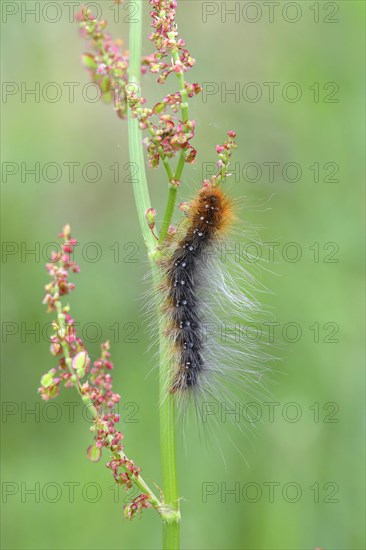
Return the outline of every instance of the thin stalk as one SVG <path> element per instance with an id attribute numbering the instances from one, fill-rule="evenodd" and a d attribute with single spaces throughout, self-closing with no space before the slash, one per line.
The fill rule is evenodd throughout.
<path id="1" fill-rule="evenodd" d="M 169 188 L 168 198 L 165 211 L 161 230 L 159 236 L 159 244 L 163 243 L 167 235 L 172 218 L 175 206 L 178 189 L 178 185 L 170 183 Z"/>
<path id="2" fill-rule="evenodd" d="M 178 550 L 180 547 L 180 517 L 178 487 L 176 463 L 175 422 L 175 403 L 172 395 L 167 392 L 167 381 L 171 375 L 171 370 L 169 360 L 169 353 L 167 340 L 164 336 L 162 323 L 160 323 L 159 335 L 160 341 L 160 398 L 161 402 L 160 407 L 160 438 L 162 469 L 163 479 L 164 497 L 165 501 L 176 513 L 173 521 L 163 521 L 163 544 L 162 546 L 164 550 Z"/>
<path id="3" fill-rule="evenodd" d="M 149 228 L 145 217 L 145 213 L 151 206 L 147 182 L 143 150 L 138 120 L 131 116 L 131 111 L 129 108 L 128 127 L 129 155 L 131 160 L 138 168 L 138 178 L 133 178 L 133 188 L 140 226 L 148 250 L 149 256 L 153 254 L 156 243 L 154 238 Z M 138 6 L 138 14 L 137 19 L 131 20 L 130 27 L 130 43 L 129 47 L 130 51 L 129 82 L 140 87 L 141 67 L 142 5 L 142 0 L 136 0 L 135 4 Z"/>
<path id="4" fill-rule="evenodd" d="M 177 195 L 179 182 L 184 168 L 186 153 L 186 149 L 182 149 L 179 158 L 177 166 L 173 176 L 174 183 L 170 179 L 169 193 L 163 220 L 162 226 L 159 237 L 159 244 L 163 243 L 167 235 L 172 218 L 176 201 Z M 181 97 L 181 105 L 182 123 L 187 122 L 189 118 L 188 103 L 188 95 L 185 86 L 184 72 L 177 73 Z M 172 56 L 175 63 L 179 60 L 179 55 L 178 50 L 172 50 Z"/>
<path id="5" fill-rule="evenodd" d="M 163 331 L 162 322 L 159 324 L 159 343 L 160 363 L 159 368 L 160 390 L 160 442 L 164 499 L 166 506 L 175 512 L 163 518 L 163 550 L 179 550 L 179 537 L 180 521 L 176 465 L 174 407 L 174 403 L 171 396 L 166 394 L 166 381 L 170 371 L 170 366 L 166 349 L 167 344 Z M 138 121 L 131 116 L 129 111 L 129 148 L 131 161 L 138 165 L 140 177 L 138 182 L 134 183 L 134 193 L 141 227 L 148 249 L 151 263 L 153 259 L 156 244 L 145 219 L 145 212 L 151 205 L 148 192 L 141 137 L 139 133 Z M 130 22 L 130 57 L 129 80 L 134 83 L 139 84 L 141 72 L 141 40 L 142 18 L 142 0 L 136 0 L 139 15 L 136 22 Z M 152 264 L 155 281 L 158 284 L 160 275 Z"/>

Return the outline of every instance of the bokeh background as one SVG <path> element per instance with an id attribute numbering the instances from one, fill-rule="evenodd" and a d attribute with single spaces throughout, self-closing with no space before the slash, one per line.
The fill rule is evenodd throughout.
<path id="1" fill-rule="evenodd" d="M 178 439 L 178 462 L 182 515 L 182 547 L 186 549 L 364 549 L 363 345 L 363 188 L 364 2 L 355 1 L 278 3 L 271 21 L 268 2 L 208 2 L 179 1 L 178 27 L 197 63 L 187 78 L 217 92 L 191 100 L 190 114 L 197 122 L 196 146 L 199 152 L 197 164 L 185 167 L 183 193 L 189 196 L 203 177 L 204 163 L 216 161 L 215 145 L 222 142 L 227 129 L 236 129 L 238 146 L 233 159 L 239 173 L 229 184 L 234 195 L 241 198 L 241 219 L 258 227 L 263 242 L 278 242 L 276 261 L 260 274 L 261 281 L 272 293 L 260 297 L 279 324 L 272 390 L 274 417 L 270 418 L 268 405 L 258 404 L 262 421 L 242 432 L 228 422 L 217 422 L 218 446 L 201 441 L 193 424 Z M 160 548 L 160 521 L 152 511 L 130 523 L 122 518 L 123 493 L 115 494 L 110 473 L 102 463 L 91 464 L 84 455 L 91 438 L 76 395 L 64 390 L 52 406 L 41 402 L 36 394 L 40 376 L 55 364 L 42 330 L 50 320 L 41 302 L 47 276 L 43 265 L 62 226 L 69 222 L 80 244 L 77 258 L 82 268 L 70 303 L 93 358 L 98 355 L 98 339 L 111 339 L 115 371 L 115 390 L 121 392 L 126 450 L 143 469 L 147 481 L 160 485 L 157 377 L 140 306 L 147 265 L 128 176 L 127 124 L 116 117 L 111 107 L 87 98 L 85 88 L 90 78 L 79 62 L 85 46 L 69 16 L 75 3 L 55 2 L 2 2 L 2 76 L 3 248 L 2 479 L 2 547 L 9 549 Z M 128 38 L 127 18 L 134 6 L 115 8 L 111 0 L 97 3 L 115 36 Z M 153 204 L 161 215 L 167 190 L 165 173 L 159 169 L 148 173 Z M 144 93 L 153 103 L 175 87 L 174 82 L 162 90 L 151 75 L 144 77 Z M 282 329 L 288 323 L 297 323 L 302 332 L 296 343 L 291 331 L 284 339 Z M 40 162 L 40 179 L 23 171 Z M 148 5 L 144 4 L 144 34 L 148 33 Z M 286 246 L 295 242 L 302 256 L 291 262 L 295 249 Z M 273 101 L 269 101 L 268 82 L 276 82 Z M 66 163 L 76 163 L 73 182 Z M 224 93 L 238 86 L 240 98 Z M 278 162 L 270 179 L 267 163 Z M 225 9 L 239 8 L 236 16 L 225 14 Z M 40 95 L 24 94 L 39 85 Z M 87 163 L 98 163 L 100 175 Z M 111 166 L 120 166 L 117 180 Z M 227 443 L 228 434 L 240 451 Z M 28 11 L 40 10 L 39 19 Z M 145 53 L 152 51 L 145 39 Z M 213 494 L 204 497 L 207 486 Z"/>

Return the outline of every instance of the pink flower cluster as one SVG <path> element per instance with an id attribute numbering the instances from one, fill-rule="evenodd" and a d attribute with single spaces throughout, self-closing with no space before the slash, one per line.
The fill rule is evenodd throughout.
<path id="1" fill-rule="evenodd" d="M 208 180 L 203 180 L 202 185 L 204 186 L 202 187 L 216 185 L 222 183 L 226 176 L 229 176 L 228 170 L 230 163 L 230 159 L 232 155 L 232 150 L 237 148 L 236 141 L 235 143 L 236 132 L 232 130 L 227 132 L 228 138 L 222 145 L 216 145 L 216 152 L 218 153 L 219 159 L 217 163 L 218 173 L 214 175 Z"/>
<path id="2" fill-rule="evenodd" d="M 60 299 L 71 292 L 76 286 L 68 280 L 70 272 L 78 273 L 79 267 L 72 257 L 77 241 L 71 238 L 70 226 L 65 226 L 59 236 L 64 240 L 60 251 L 52 254 L 52 263 L 48 263 L 46 267 L 51 277 L 51 281 L 45 287 L 46 292 L 43 302 L 48 305 L 48 311 L 57 312 L 57 320 L 52 323 L 54 331 L 51 337 L 50 353 L 58 359 L 58 364 L 42 376 L 39 392 L 45 401 L 55 397 L 59 394 L 61 382 L 64 382 L 65 387 L 76 387 L 85 404 L 93 409 L 94 424 L 91 429 L 94 434 L 95 444 L 88 448 L 87 455 L 89 459 L 96 462 L 100 460 L 103 448 L 108 448 L 112 453 L 112 459 L 106 466 L 111 469 L 116 482 L 128 489 L 133 485 L 133 478 L 139 476 L 141 470 L 123 452 L 123 434 L 115 428 L 120 418 L 113 410 L 115 406 L 120 400 L 120 396 L 112 391 L 112 375 L 113 364 L 110 359 L 109 341 L 101 345 L 101 357 L 96 360 L 91 368 L 91 361 L 82 341 L 76 334 L 75 323 L 69 313 L 69 306 L 63 306 Z M 128 507 L 127 517 L 132 518 L 137 511 L 150 506 L 149 497 L 142 493 L 131 502 Z M 87 374 L 87 379 L 83 380 Z"/>
<path id="3" fill-rule="evenodd" d="M 152 10 L 150 14 L 154 31 L 149 35 L 149 39 L 155 44 L 156 51 L 150 65 L 150 71 L 154 73 L 159 73 L 158 82 L 163 84 L 171 73 L 181 73 L 186 72 L 194 66 L 195 62 L 186 48 L 185 40 L 178 38 L 177 26 L 175 22 L 177 2 L 176 0 L 148 0 L 152 6 Z"/>
<path id="4" fill-rule="evenodd" d="M 139 125 L 142 130 L 148 130 L 149 135 L 144 138 L 143 142 L 147 149 L 149 166 L 154 167 L 158 166 L 162 157 L 171 158 L 183 149 L 186 153 L 185 162 L 190 163 L 194 162 L 197 152 L 189 142 L 194 137 L 195 121 L 189 120 L 184 123 L 172 115 L 168 114 L 163 114 L 158 116 L 161 111 L 165 110 L 166 104 L 168 104 L 170 96 L 167 96 L 167 103 L 158 103 L 153 110 L 142 106 L 146 103 L 146 99 L 139 97 L 132 87 L 126 88 L 127 99 L 133 116 L 139 120 Z M 191 93 L 194 94 L 196 89 L 195 85 L 191 85 Z M 156 114 L 158 118 L 157 122 L 153 124 L 152 119 Z"/>
<path id="5" fill-rule="evenodd" d="M 75 287 L 74 283 L 68 282 L 69 272 L 79 273 L 79 267 L 72 258 L 74 247 L 78 244 L 71 236 L 69 226 L 65 226 L 62 233 L 58 235 L 64 239 L 61 250 L 52 254 L 51 259 L 51 263 L 46 263 L 46 268 L 51 277 L 51 281 L 45 287 L 45 295 L 43 301 L 48 307 L 49 312 L 58 311 L 58 321 L 53 322 L 52 326 L 54 330 L 54 334 L 50 336 L 51 344 L 50 349 L 52 356 L 59 356 L 59 362 L 57 367 L 52 369 L 41 378 L 41 386 L 39 389 L 42 399 L 46 400 L 56 397 L 59 393 L 62 380 L 67 388 L 73 385 L 72 379 L 72 373 L 68 367 L 63 353 L 61 340 L 69 351 L 69 355 L 71 360 L 79 354 L 86 352 L 81 340 L 77 338 L 74 329 L 74 321 L 69 314 L 69 307 L 61 307 L 60 297 L 69 294 Z M 60 326 L 59 319 L 64 323 Z M 87 355 L 85 355 L 85 363 L 87 363 L 86 359 Z M 89 366 L 86 364 L 85 369 Z"/>
<path id="6" fill-rule="evenodd" d="M 125 458 L 113 458 L 107 465 L 108 468 L 111 469 L 113 476 L 117 484 L 121 485 L 125 485 L 127 489 L 132 488 L 133 484 L 132 480 L 130 476 L 138 476 L 141 470 L 138 466 L 137 468 L 132 461 L 124 457 Z M 115 440 L 111 445 L 114 449 L 112 449 L 118 452 L 119 439 L 116 435 Z M 126 472 L 120 473 L 119 469 L 124 466 L 128 469 L 129 473 Z"/>
<path id="7" fill-rule="evenodd" d="M 196 157 L 197 152 L 189 142 L 194 136 L 195 125 L 195 121 L 188 121 L 185 123 L 175 120 L 173 116 L 167 114 L 160 116 L 157 124 L 151 124 L 153 131 L 152 135 L 144 138 L 143 142 L 146 147 L 148 154 L 149 166 L 154 167 L 158 166 L 160 161 L 161 151 L 167 159 L 175 156 L 177 152 L 183 149 L 186 153 L 185 162 L 189 163 L 193 163 Z"/>
<path id="8" fill-rule="evenodd" d="M 78 17 L 82 34 L 90 41 L 97 53 L 85 53 L 82 58 L 85 67 L 90 71 L 92 80 L 98 83 L 106 100 L 110 102 L 113 93 L 115 109 L 121 118 L 125 117 L 128 105 L 133 116 L 138 119 L 141 130 L 147 130 L 148 135 L 144 140 L 148 155 L 149 165 L 157 168 L 161 159 L 173 157 L 182 150 L 186 151 L 185 159 L 186 163 L 194 163 L 197 151 L 189 144 L 194 135 L 195 121 L 190 120 L 183 122 L 174 116 L 182 106 L 182 92 L 178 91 L 168 95 L 152 109 L 145 106 L 147 100 L 142 97 L 137 86 L 128 85 L 128 68 L 129 60 L 127 52 L 121 53 L 117 44 L 105 31 L 107 22 L 94 19 L 90 10 L 84 7 Z M 153 73 L 160 72 L 158 80 L 162 84 L 171 72 L 183 73 L 193 66 L 194 61 L 186 50 L 184 41 L 177 37 L 175 18 L 176 0 L 149 0 L 153 7 L 151 14 L 154 31 L 150 36 L 156 47 L 155 53 L 142 59 L 142 73 L 146 72 L 148 67 Z M 201 92 L 201 87 L 197 84 L 184 83 L 184 91 L 187 99 Z M 173 111 L 172 115 L 166 112 L 168 107 Z M 167 57 L 173 61 L 166 62 Z"/>
<path id="9" fill-rule="evenodd" d="M 113 364 L 110 360 L 109 346 L 109 342 L 101 344 L 101 357 L 94 362 L 88 380 L 80 386 L 80 390 L 83 396 L 88 397 L 96 409 L 98 414 L 95 429 L 95 446 L 99 449 L 105 447 L 109 447 L 113 450 L 122 450 L 122 446 L 120 442 L 123 438 L 122 434 L 116 431 L 115 425 L 120 419 L 119 415 L 114 413 L 113 409 L 120 400 L 120 395 L 112 392 L 112 377 L 110 372 L 113 368 Z"/>
<path id="10" fill-rule="evenodd" d="M 99 85 L 105 101 L 109 103 L 113 100 L 116 112 L 120 118 L 124 118 L 127 111 L 127 105 L 125 91 L 125 87 L 128 81 L 128 67 L 129 61 L 128 52 L 121 53 L 122 40 L 114 42 L 109 34 L 105 31 L 107 24 L 105 20 L 99 21 L 92 16 L 91 10 L 84 6 L 81 12 L 76 16 L 78 21 L 80 21 L 80 28 L 82 36 L 91 41 L 96 53 L 94 54 L 87 53 L 82 56 L 82 61 L 85 67 L 90 71 L 92 79 Z"/>
<path id="11" fill-rule="evenodd" d="M 64 239 L 64 242 L 61 247 L 61 250 L 52 254 L 51 259 L 51 263 L 46 264 L 46 268 L 51 276 L 51 282 L 45 286 L 46 293 L 43 302 L 48 305 L 48 312 L 55 311 L 55 301 L 61 296 L 69 294 L 76 286 L 72 283 L 68 282 L 68 276 L 70 271 L 76 273 L 80 271 L 80 269 L 76 262 L 72 260 L 74 248 L 77 244 L 77 241 L 71 238 L 70 230 L 70 226 L 65 226 L 62 233 L 58 234 L 60 238 Z"/>
<path id="12" fill-rule="evenodd" d="M 68 388 L 74 386 L 76 381 L 84 376 L 89 370 L 90 364 L 90 360 L 81 339 L 77 337 L 75 330 L 75 323 L 68 311 L 68 306 L 61 309 L 61 315 L 64 319 L 62 328 L 59 323 L 55 321 L 51 324 L 55 332 L 50 338 L 51 342 L 50 351 L 52 355 L 58 357 L 58 365 L 50 370 L 42 377 L 39 392 L 43 400 L 48 400 L 55 397 L 59 394 L 61 381 Z M 73 371 L 71 371 L 68 365 L 64 354 L 66 348 L 71 361 Z"/>
<path id="13" fill-rule="evenodd" d="M 132 520 L 135 515 L 139 510 L 141 515 L 143 509 L 152 507 L 151 506 L 151 502 L 150 504 L 148 495 L 142 493 L 135 498 L 134 498 L 132 502 L 126 506 L 125 505 L 124 514 L 126 518 Z"/>
<path id="14" fill-rule="evenodd" d="M 159 113 L 166 110 L 167 106 L 170 106 L 173 112 L 177 113 L 181 106 L 181 92 L 176 92 L 166 96 L 161 102 L 155 105 L 154 110 L 155 113 Z M 187 93 L 188 98 L 191 98 L 201 92 L 202 90 L 201 86 L 197 83 L 192 84 L 185 82 L 185 89 Z"/>

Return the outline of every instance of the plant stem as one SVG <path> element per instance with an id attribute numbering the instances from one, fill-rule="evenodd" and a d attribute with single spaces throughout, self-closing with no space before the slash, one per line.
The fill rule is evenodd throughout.
<path id="1" fill-rule="evenodd" d="M 159 244 L 163 243 L 167 235 L 173 214 L 178 190 L 178 186 L 175 184 L 169 184 L 169 191 L 168 198 L 165 211 L 161 230 L 159 236 Z"/>
<path id="2" fill-rule="evenodd" d="M 163 243 L 167 235 L 172 218 L 176 201 L 178 189 L 178 184 L 174 183 L 170 183 L 168 199 L 164 215 L 162 226 L 159 237 L 159 244 Z M 181 97 L 181 103 L 182 123 L 187 122 L 189 118 L 188 105 L 188 95 L 185 86 L 184 72 L 177 73 Z M 186 153 L 186 149 L 182 149 L 179 158 L 177 166 L 173 178 L 175 182 L 179 182 L 183 171 Z M 178 50 L 172 50 L 172 56 L 175 63 L 179 60 L 179 55 Z"/>
<path id="3" fill-rule="evenodd" d="M 176 466 L 175 422 L 175 403 L 172 395 L 167 392 L 167 382 L 171 375 L 171 368 L 169 357 L 168 343 L 163 333 L 164 328 L 162 321 L 159 328 L 160 356 L 160 438 L 162 469 L 164 493 L 164 498 L 171 508 L 177 513 L 175 521 L 169 522 L 163 521 L 163 550 L 178 550 L 180 546 L 180 520 L 178 488 Z"/>
<path id="4" fill-rule="evenodd" d="M 166 393 L 166 383 L 170 370 L 170 365 L 166 349 L 167 345 L 161 319 L 159 325 L 159 343 L 160 363 L 159 368 L 160 390 L 160 442 L 164 500 L 168 508 L 176 512 L 163 518 L 163 550 L 179 550 L 179 535 L 180 521 L 176 465 L 174 403 L 172 397 Z M 148 192 L 141 138 L 139 134 L 138 121 L 132 118 L 129 111 L 129 146 L 131 162 L 136 162 L 139 168 L 140 177 L 138 182 L 134 184 L 134 191 L 141 227 L 148 249 L 154 275 L 154 282 L 158 284 L 160 276 L 152 261 L 156 244 L 145 219 L 145 212 L 151 205 Z M 139 84 L 141 72 L 141 40 L 142 18 L 142 0 L 136 0 L 138 11 L 137 22 L 130 22 L 130 58 L 129 81 Z"/>
<path id="5" fill-rule="evenodd" d="M 145 217 L 145 213 L 151 206 L 146 175 L 143 150 L 138 120 L 131 116 L 131 111 L 129 108 L 128 127 L 129 155 L 131 160 L 138 168 L 138 179 L 133 178 L 133 187 L 136 205 L 141 229 L 148 251 L 149 255 L 153 254 L 156 243 L 154 238 L 149 228 Z M 138 8 L 138 14 L 137 19 L 131 20 L 130 27 L 130 54 L 129 77 L 129 82 L 140 87 L 141 67 L 141 40 L 142 18 L 142 0 L 136 0 L 136 4 Z"/>

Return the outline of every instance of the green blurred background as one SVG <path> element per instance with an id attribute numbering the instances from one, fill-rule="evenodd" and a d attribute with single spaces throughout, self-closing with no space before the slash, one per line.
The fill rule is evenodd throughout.
<path id="1" fill-rule="evenodd" d="M 224 12 L 236 4 L 184 0 L 179 3 L 178 20 L 180 33 L 198 64 L 187 77 L 192 82 L 211 83 L 218 92 L 191 100 L 190 115 L 198 121 L 195 143 L 199 153 L 196 165 L 185 167 L 183 194 L 189 196 L 202 179 L 203 163 L 216 161 L 215 144 L 222 143 L 227 129 L 236 129 L 238 146 L 233 159 L 242 174 L 229 184 L 235 196 L 243 197 L 241 217 L 260 229 L 262 241 L 280 243 L 276 263 L 261 273 L 261 281 L 272 293 L 261 298 L 280 324 L 278 339 L 285 323 L 298 323 L 302 332 L 297 343 L 282 342 L 272 388 L 275 415 L 270 422 L 268 406 L 261 405 L 262 420 L 243 434 L 229 422 L 219 423 L 216 429 L 223 453 L 199 440 L 193 424 L 178 439 L 179 492 L 182 497 L 182 547 L 188 549 L 359 549 L 364 548 L 363 349 L 363 153 L 364 3 L 358 1 L 278 3 L 271 23 L 268 2 L 237 2 L 237 20 Z M 153 357 L 140 308 L 147 265 L 128 177 L 127 123 L 116 118 L 111 107 L 84 99 L 82 91 L 90 78 L 79 62 L 84 46 L 75 24 L 69 21 L 70 2 L 2 2 L 3 120 L 3 257 L 2 472 L 2 547 L 12 549 L 160 548 L 160 520 L 151 510 L 131 523 L 122 518 L 123 493 L 114 494 L 111 474 L 103 465 L 88 463 L 84 453 L 91 440 L 76 394 L 65 390 L 51 406 L 40 401 L 36 393 L 41 374 L 55 364 L 41 330 L 49 320 L 41 303 L 47 276 L 42 255 L 65 223 L 70 223 L 80 244 L 77 258 L 82 268 L 71 300 L 73 317 L 79 322 L 92 357 L 98 356 L 98 337 L 112 340 L 115 390 L 121 392 L 126 451 L 143 469 L 147 481 L 160 485 L 157 379 Z M 126 18 L 133 8 L 113 8 L 112 0 L 98 3 L 115 36 L 128 37 Z M 167 190 L 165 174 L 160 168 L 148 174 L 153 204 L 161 215 Z M 159 89 L 152 75 L 144 78 L 144 94 L 154 103 L 174 85 Z M 48 163 L 58 163 L 58 177 L 51 165 L 38 182 L 29 174 L 22 178 L 22 165 L 31 168 L 37 161 L 42 169 Z M 289 262 L 283 252 L 291 241 L 302 251 L 299 261 Z M 257 102 L 248 101 L 255 89 L 244 86 L 251 81 L 263 93 Z M 285 86 L 294 81 L 303 96 L 294 103 L 282 96 L 294 97 L 295 88 Z M 34 88 L 39 82 L 41 96 L 22 95 L 22 90 Z M 53 81 L 62 93 L 57 102 L 49 102 L 56 89 L 46 86 Z M 268 101 L 268 82 L 276 82 L 274 101 Z M 72 183 L 64 163 L 77 163 Z M 291 170 L 286 163 L 297 163 L 302 172 L 298 179 Z M 243 93 L 239 98 L 224 93 L 237 85 Z M 120 175 L 116 183 L 110 166 L 120 163 Z M 91 162 L 100 165 L 100 180 L 91 182 L 95 175 Z M 276 162 L 273 181 L 268 176 L 268 162 Z M 226 441 L 227 432 L 247 461 Z M 144 33 L 148 33 L 148 7 L 145 2 Z M 39 23 L 27 10 L 40 9 Z M 140 329 L 131 342 L 128 335 L 136 326 Z M 70 85 L 75 87 L 74 101 L 69 100 Z M 24 253 L 36 247 L 36 255 Z M 232 488 L 240 494 L 224 494 Z M 146 39 L 145 52 L 152 51 Z M 213 494 L 205 497 L 207 486 Z"/>

